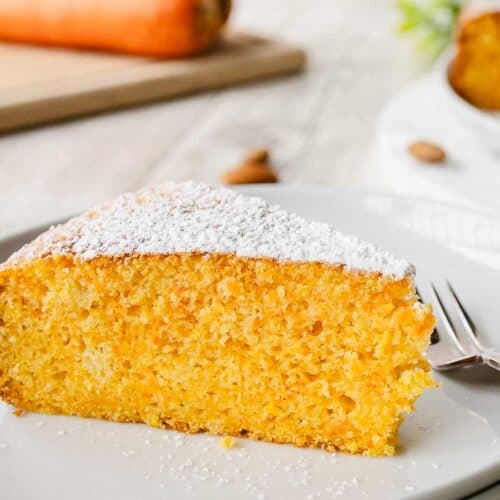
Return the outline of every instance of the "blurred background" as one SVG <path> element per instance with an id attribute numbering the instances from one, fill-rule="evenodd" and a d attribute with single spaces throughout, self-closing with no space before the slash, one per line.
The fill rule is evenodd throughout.
<path id="1" fill-rule="evenodd" d="M 281 183 L 335 185 L 384 190 L 474 204 L 486 202 L 490 210 L 497 211 L 496 194 L 484 195 L 484 187 L 497 182 L 498 156 L 483 153 L 489 149 L 471 130 L 477 126 L 458 116 L 472 112 L 469 104 L 457 104 L 459 97 L 444 96 L 446 66 L 442 60 L 462 1 L 394 2 L 387 0 L 293 0 L 235 0 L 228 28 L 229 32 L 244 32 L 279 40 L 306 53 L 307 64 L 295 73 L 197 93 L 125 109 L 4 132 L 0 137 L 0 236 L 71 214 L 119 193 L 166 180 L 196 180 L 219 183 L 224 172 L 239 166 L 249 149 L 262 148 L 269 150 L 271 166 Z M 32 56 L 49 76 L 41 83 L 53 93 L 63 80 L 51 80 L 51 64 L 40 64 L 41 57 L 64 49 L 52 48 L 27 56 L 26 50 L 43 50 L 3 42 L 0 48 L 0 60 L 7 58 L 10 72 L 34 83 L 29 67 L 38 75 L 37 64 L 22 66 Z M 474 135 L 473 143 L 464 155 L 470 161 L 487 163 L 485 176 L 475 175 L 471 185 L 467 167 L 457 166 L 461 156 L 454 147 L 455 141 L 462 145 Z M 408 145 L 426 140 L 448 158 L 432 165 L 419 151 L 408 153 Z M 14 84 L 6 82 L 0 89 L 0 104 L 8 110 Z M 109 64 L 108 58 L 117 58 L 117 76 L 127 56 L 99 54 L 99 64 Z M 29 86 L 15 85 L 15 98 L 30 102 Z M 495 128 L 499 122 L 496 113 L 484 113 L 495 143 Z M 442 134 L 450 128 L 442 118 L 462 128 L 448 136 Z M 54 105 L 49 102 L 29 109 L 41 113 Z M 73 53 L 83 66 L 91 63 L 79 52 Z M 0 125 L 8 123 L 9 115 L 0 111 Z M 216 48 L 192 62 L 203 60 L 221 49 Z M 132 66 L 138 68 L 140 58 L 131 55 Z M 16 106 L 17 118 L 22 117 L 23 106 Z M 172 64 L 182 72 L 182 62 L 176 60 Z M 54 69 L 65 66 L 55 58 Z"/>

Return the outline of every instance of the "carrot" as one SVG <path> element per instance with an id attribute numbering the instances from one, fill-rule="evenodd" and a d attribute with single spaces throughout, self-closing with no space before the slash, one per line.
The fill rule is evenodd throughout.
<path id="1" fill-rule="evenodd" d="M 231 6 L 231 0 L 0 0 L 0 39 L 16 42 L 55 45 L 76 48 L 103 49 L 136 54 L 167 57 L 179 57 L 199 52 L 207 47 L 215 41 L 227 19 Z"/>

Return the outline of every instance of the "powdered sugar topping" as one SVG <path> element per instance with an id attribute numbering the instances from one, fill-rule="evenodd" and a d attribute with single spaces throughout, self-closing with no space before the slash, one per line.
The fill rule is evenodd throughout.
<path id="1" fill-rule="evenodd" d="M 372 244 L 336 231 L 326 224 L 308 221 L 275 205 L 269 205 L 260 198 L 245 196 L 234 191 L 191 182 L 177 184 L 168 183 L 127 194 L 58 226 L 53 227 L 16 253 L 6 263 L 16 264 L 22 261 L 53 255 L 71 254 L 85 260 L 103 256 L 121 256 L 139 254 L 169 254 L 186 252 L 227 253 L 243 257 L 257 258 L 266 257 L 281 261 L 320 262 L 344 265 L 348 268 L 377 272 L 397 278 L 413 274 L 414 269 L 411 264 Z"/>

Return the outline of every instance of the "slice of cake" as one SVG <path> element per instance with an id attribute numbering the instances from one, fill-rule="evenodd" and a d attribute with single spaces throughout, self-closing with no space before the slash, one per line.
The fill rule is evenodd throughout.
<path id="1" fill-rule="evenodd" d="M 424 355 L 434 323 L 430 307 L 421 304 L 415 294 L 412 265 L 373 245 L 338 233 L 325 224 L 306 221 L 260 199 L 202 184 L 167 184 L 126 195 L 45 232 L 0 266 L 0 397 L 22 410 L 107 419 L 120 422 L 144 422 L 153 426 L 195 432 L 247 436 L 268 441 L 372 455 L 393 454 L 397 440 L 397 430 L 404 414 L 412 410 L 415 399 L 434 384 Z"/>

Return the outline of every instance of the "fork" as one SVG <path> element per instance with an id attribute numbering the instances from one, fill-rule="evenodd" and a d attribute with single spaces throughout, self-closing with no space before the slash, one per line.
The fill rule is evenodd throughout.
<path id="1" fill-rule="evenodd" d="M 435 286 L 431 281 L 430 286 L 431 293 L 434 300 L 435 308 L 441 319 L 446 335 L 441 334 L 436 327 L 431 335 L 431 343 L 427 351 L 427 355 L 434 369 L 442 371 L 483 364 L 500 371 L 500 352 L 486 346 L 479 340 L 476 327 L 451 284 L 447 280 L 446 285 L 458 317 L 462 326 L 460 335 L 452 320 L 451 316 Z M 423 294 L 416 288 L 417 293 L 421 299 Z"/>

